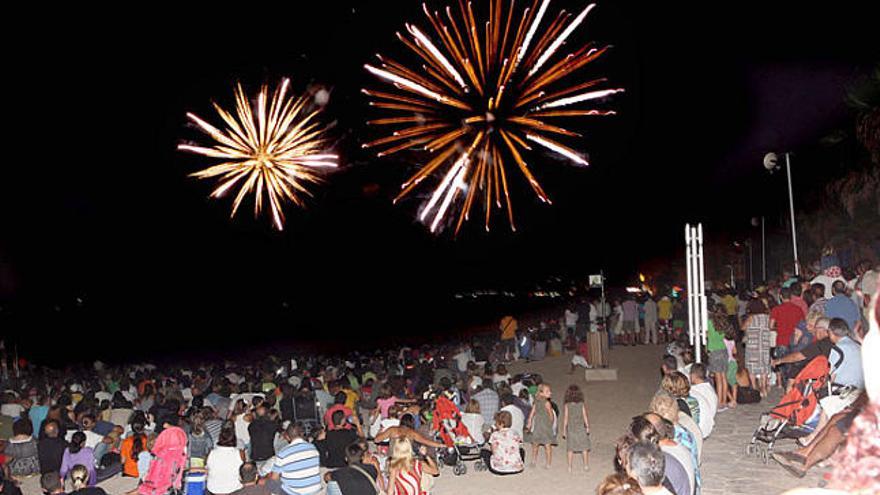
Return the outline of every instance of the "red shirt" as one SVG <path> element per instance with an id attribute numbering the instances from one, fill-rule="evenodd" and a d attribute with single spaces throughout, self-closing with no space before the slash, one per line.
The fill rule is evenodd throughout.
<path id="1" fill-rule="evenodd" d="M 337 428 L 333 426 L 332 419 L 333 414 L 337 411 L 342 411 L 345 415 L 345 419 L 353 415 L 353 412 L 348 408 L 343 405 L 339 404 L 335 404 L 326 411 L 324 415 L 324 423 L 328 430 L 337 429 Z M 341 429 L 350 429 L 354 426 L 346 420 L 341 427 Z"/>
<path id="2" fill-rule="evenodd" d="M 771 320 L 776 320 L 776 329 L 777 333 L 776 346 L 785 346 L 789 345 L 792 334 L 796 325 L 806 317 L 800 307 L 789 301 L 773 308 L 770 314 Z"/>

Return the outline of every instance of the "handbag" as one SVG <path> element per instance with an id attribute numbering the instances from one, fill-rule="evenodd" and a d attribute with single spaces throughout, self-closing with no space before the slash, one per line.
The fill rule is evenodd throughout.
<path id="1" fill-rule="evenodd" d="M 367 472 L 358 466 L 356 465 L 351 465 L 352 468 L 360 473 L 368 479 L 375 490 L 377 495 L 387 495 L 384 491 L 379 488 L 374 478 Z"/>

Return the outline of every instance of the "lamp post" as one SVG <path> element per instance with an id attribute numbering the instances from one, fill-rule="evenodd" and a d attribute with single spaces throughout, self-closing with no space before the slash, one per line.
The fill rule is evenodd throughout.
<path id="1" fill-rule="evenodd" d="M 794 266 L 794 272 L 795 276 L 800 276 L 800 271 L 798 258 L 797 239 L 793 198 L 793 194 L 790 164 L 790 152 L 785 152 L 785 162 L 788 190 L 790 213 L 790 218 L 793 250 Z M 778 164 L 778 158 L 776 153 L 770 152 L 765 155 L 763 163 L 765 168 L 771 173 L 780 168 Z"/>

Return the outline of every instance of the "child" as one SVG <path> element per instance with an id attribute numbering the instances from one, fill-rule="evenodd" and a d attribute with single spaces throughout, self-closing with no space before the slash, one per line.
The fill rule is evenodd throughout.
<path id="1" fill-rule="evenodd" d="M 546 462 L 545 468 L 549 469 L 552 462 L 552 448 L 556 443 L 556 437 L 554 431 L 557 416 L 551 404 L 552 391 L 548 384 L 543 383 L 538 386 L 533 406 L 529 415 L 526 428 L 529 432 L 529 441 L 532 445 L 532 457 L 530 465 L 535 467 L 537 459 L 539 448 L 544 447 Z"/>
<path id="2" fill-rule="evenodd" d="M 564 400 L 563 425 L 563 437 L 566 441 L 568 461 L 568 473 L 572 472 L 573 457 L 576 452 L 582 452 L 585 472 L 589 470 L 589 452 L 591 448 L 589 419 L 583 393 L 578 385 L 573 384 L 567 389 Z"/>
<path id="3" fill-rule="evenodd" d="M 587 369 L 591 369 L 593 367 L 588 363 L 589 349 L 586 340 L 579 340 L 579 341 L 576 347 L 576 351 L 571 361 L 571 366 L 569 374 L 573 374 L 577 366 L 581 366 Z"/>
<path id="4" fill-rule="evenodd" d="M 738 369 L 736 357 L 736 341 L 737 333 L 736 328 L 731 325 L 725 330 L 724 343 L 727 349 L 728 357 L 726 377 L 728 386 L 725 387 L 726 397 L 726 402 L 729 408 L 734 409 L 737 405 L 737 381 L 736 377 Z"/>

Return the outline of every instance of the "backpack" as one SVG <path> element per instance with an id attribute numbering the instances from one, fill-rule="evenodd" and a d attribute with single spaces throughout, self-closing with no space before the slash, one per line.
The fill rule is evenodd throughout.
<path id="1" fill-rule="evenodd" d="M 138 489 L 139 495 L 163 495 L 173 490 L 180 490 L 182 486 L 183 472 L 186 466 L 187 456 L 186 448 L 187 444 L 187 435 L 180 427 L 170 427 L 165 429 L 159 435 L 151 452 L 153 456 L 148 472 Z"/>

